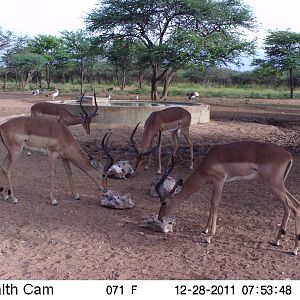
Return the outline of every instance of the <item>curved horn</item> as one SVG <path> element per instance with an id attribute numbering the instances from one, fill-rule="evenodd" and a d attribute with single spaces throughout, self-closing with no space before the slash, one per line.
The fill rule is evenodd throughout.
<path id="1" fill-rule="evenodd" d="M 139 154 L 139 151 L 136 145 L 136 143 L 134 139 L 134 136 L 136 132 L 139 125 L 140 125 L 140 121 L 136 126 L 132 133 L 131 132 L 130 140 L 133 147 L 136 153 Z"/>
<path id="2" fill-rule="evenodd" d="M 88 114 L 84 108 L 83 104 L 82 103 L 83 98 L 85 94 L 84 92 L 81 96 L 80 103 L 79 101 L 80 107 L 85 116 L 88 117 Z"/>
<path id="3" fill-rule="evenodd" d="M 102 177 L 102 185 L 105 190 L 107 187 L 107 173 L 110 167 L 114 164 L 114 160 L 112 156 L 107 149 L 107 145 L 110 139 L 112 133 L 111 132 L 107 132 L 104 136 L 102 140 L 102 148 L 106 154 L 108 158 L 108 160 L 103 168 Z"/>
<path id="4" fill-rule="evenodd" d="M 162 177 L 155 186 L 155 189 L 157 193 L 159 196 L 161 202 L 164 203 L 165 203 L 165 201 L 167 194 L 166 192 L 162 193 L 161 188 L 163 185 L 166 179 L 172 171 L 174 167 L 174 158 L 172 154 L 171 161 L 171 165 L 169 169 L 169 162 L 166 163 L 165 168 L 164 174 Z M 173 191 L 174 187 L 172 190 Z M 177 189 L 177 186 L 176 187 Z"/>
<path id="5" fill-rule="evenodd" d="M 104 136 L 102 140 L 102 148 L 106 154 L 108 158 L 108 162 L 105 165 L 103 169 L 103 175 L 105 175 L 106 177 L 107 172 L 112 165 L 114 164 L 114 160 L 112 156 L 109 152 L 107 148 L 107 145 L 111 136 L 112 133 L 111 132 L 107 132 Z"/>
<path id="6" fill-rule="evenodd" d="M 96 94 L 94 90 L 94 98 L 95 108 L 94 112 L 88 117 L 91 119 L 96 116 L 97 112 L 98 112 L 98 108 Z"/>

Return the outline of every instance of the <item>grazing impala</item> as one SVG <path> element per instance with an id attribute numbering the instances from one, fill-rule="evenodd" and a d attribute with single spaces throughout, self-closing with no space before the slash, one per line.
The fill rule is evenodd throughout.
<path id="1" fill-rule="evenodd" d="M 110 162 L 105 167 L 102 173 L 99 169 L 100 165 L 86 153 L 84 151 L 65 125 L 52 120 L 27 117 L 20 117 L 9 120 L 0 126 L 0 132 L 2 141 L 8 152 L 3 162 L 1 170 L 1 179 L 3 179 L 3 185 L 7 187 L 5 190 L 1 184 L 0 191 L 7 192 L 8 198 L 12 199 L 13 203 L 19 202 L 15 196 L 10 177 L 11 169 L 13 163 L 21 152 L 24 146 L 30 148 L 31 150 L 46 149 L 48 153 L 50 165 L 50 193 L 49 197 L 51 201 L 52 205 L 58 205 L 54 195 L 54 181 L 56 170 L 56 166 L 57 158 L 60 157 L 67 174 L 72 194 L 75 199 L 79 199 L 79 195 L 75 191 L 75 189 L 69 162 L 72 163 L 88 175 L 95 183 L 99 190 L 103 189 L 104 178 L 106 178 L 107 171 L 113 163 L 110 156 Z M 109 136 L 105 135 L 103 144 L 106 148 L 106 142 Z"/>
<path id="2" fill-rule="evenodd" d="M 90 124 L 92 119 L 96 116 L 98 109 L 95 92 L 94 94 L 95 110 L 89 115 L 85 109 L 82 103 L 84 95 L 81 96 L 80 103 L 79 101 L 82 112 L 79 117 L 73 114 L 60 104 L 51 103 L 47 102 L 41 102 L 36 104 L 31 107 L 31 116 L 34 117 L 53 119 L 57 120 L 59 122 L 66 124 L 67 126 L 81 124 L 85 130 L 87 134 L 90 134 Z"/>
<path id="3" fill-rule="evenodd" d="M 152 147 L 155 136 L 157 136 L 159 132 L 166 131 L 171 131 L 171 134 L 174 145 L 173 156 L 175 155 L 179 147 L 179 142 L 178 133 L 179 129 L 184 136 L 189 145 L 190 149 L 190 154 L 191 158 L 190 169 L 193 169 L 193 145 L 189 135 L 189 129 L 191 122 L 191 114 L 185 109 L 181 107 L 171 107 L 158 111 L 152 112 L 148 118 L 145 122 L 144 126 L 144 130 L 142 135 L 140 151 L 138 149 L 135 143 L 134 138 L 135 133 L 140 123 L 137 124 L 131 135 L 130 139 L 133 146 L 137 154 L 137 159 L 136 164 L 134 169 L 136 170 L 141 163 L 144 156 L 149 154 L 149 158 L 148 163 L 145 167 L 145 170 L 149 168 L 151 161 L 151 156 L 153 151 L 147 151 Z M 157 173 L 161 173 L 161 140 L 159 140 L 158 145 L 159 150 L 158 153 L 158 165 L 159 165 Z"/>
<path id="4" fill-rule="evenodd" d="M 170 168 L 166 168 L 165 174 L 156 186 L 156 190 L 160 195 L 161 205 L 158 218 L 161 220 L 173 213 L 182 200 L 188 199 L 194 193 L 202 188 L 206 183 L 213 183 L 213 190 L 211 198 L 211 206 L 207 223 L 204 232 L 209 234 L 206 240 L 209 244 L 216 231 L 217 210 L 220 200 L 224 183 L 237 180 L 249 180 L 260 176 L 270 189 L 283 203 L 284 211 L 283 217 L 276 240 L 275 244 L 279 245 L 281 238 L 286 232 L 287 224 L 291 210 L 295 215 L 295 245 L 293 253 L 296 255 L 300 245 L 300 202 L 293 195 L 289 193 L 285 187 L 285 181 L 291 168 L 293 161 L 292 155 L 288 152 L 277 145 L 266 143 L 251 141 L 253 142 L 238 142 L 230 144 L 218 145 L 213 147 L 200 164 L 188 178 L 186 181 L 178 180 L 175 186 L 169 195 L 163 194 L 160 188 L 166 178 L 172 170 L 174 162 L 172 157 L 172 164 Z M 170 198 L 176 189 L 178 185 L 182 186 L 181 192 L 172 198 Z"/>

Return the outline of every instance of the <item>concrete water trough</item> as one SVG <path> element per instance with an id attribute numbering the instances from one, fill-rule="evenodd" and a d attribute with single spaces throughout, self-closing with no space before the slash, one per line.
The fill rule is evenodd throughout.
<path id="1" fill-rule="evenodd" d="M 139 122 L 144 123 L 149 116 L 151 112 L 161 110 L 171 106 L 179 106 L 184 108 L 190 112 L 192 116 L 191 124 L 207 123 L 210 119 L 210 107 L 209 105 L 180 102 L 157 102 L 145 101 L 111 100 L 101 98 L 97 98 L 97 104 L 99 107 L 97 116 L 93 120 L 95 123 L 112 124 L 135 125 Z M 60 105 L 64 105 L 68 110 L 77 115 L 79 115 L 81 111 L 79 104 L 79 99 L 75 100 L 66 100 Z M 85 96 L 83 100 L 84 107 L 89 114 L 95 109 L 93 101 L 93 97 Z"/>

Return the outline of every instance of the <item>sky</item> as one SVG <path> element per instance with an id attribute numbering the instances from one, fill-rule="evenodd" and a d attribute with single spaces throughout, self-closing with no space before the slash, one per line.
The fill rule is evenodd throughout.
<path id="1" fill-rule="evenodd" d="M 98 0 L 52 0 L 48 1 L 38 0 L 0 0 L 0 27 L 4 30 L 10 30 L 17 34 L 27 35 L 31 37 L 38 35 L 38 34 L 59 36 L 60 32 L 65 30 L 74 31 L 85 28 L 84 19 L 91 10 L 97 6 Z"/>
<path id="2" fill-rule="evenodd" d="M 84 19 L 91 10 L 97 6 L 95 5 L 101 1 L 97 0 L 52 0 L 48 1 L 38 0 L 0 0 L 0 27 L 4 30 L 10 30 L 14 33 L 20 35 L 26 35 L 33 37 L 39 34 L 59 36 L 61 31 L 74 31 L 85 28 Z M 269 30 L 283 30 L 290 29 L 295 32 L 300 32 L 300 18 L 299 16 L 300 0 L 244 0 L 244 3 L 250 6 L 253 10 L 259 24 L 259 28 L 258 32 L 249 35 L 249 39 L 258 38 L 258 46 L 262 46 L 265 37 Z"/>
<path id="3" fill-rule="evenodd" d="M 52 0 L 48 1 L 36 0 L 0 0 L 0 27 L 5 30 L 10 30 L 17 34 L 26 34 L 30 36 L 34 36 L 40 34 L 58 35 L 62 30 L 76 30 L 84 28 L 84 18 L 95 7 L 99 0 Z M 296 32 L 300 32 L 300 18 L 299 16 L 300 0 L 244 0 L 244 2 L 252 7 L 259 23 L 261 23 L 260 30 L 258 37 L 264 37 L 269 29 L 275 30 L 280 29 L 284 30 L 288 28 Z"/>

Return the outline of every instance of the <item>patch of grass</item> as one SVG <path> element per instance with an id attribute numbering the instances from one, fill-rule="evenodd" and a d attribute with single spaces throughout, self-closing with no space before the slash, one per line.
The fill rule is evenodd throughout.
<path id="1" fill-rule="evenodd" d="M 172 82 L 169 88 L 168 98 L 177 97 L 182 97 L 186 98 L 186 94 L 196 90 L 200 94 L 200 98 L 213 98 L 254 99 L 260 98 L 263 99 L 281 99 L 290 97 L 290 93 L 288 87 L 277 87 L 277 88 L 258 86 L 226 86 L 205 84 L 183 83 Z M 96 84 L 85 84 L 83 90 L 87 93 L 91 94 L 95 90 L 97 95 L 101 97 L 107 96 L 107 90 L 113 88 L 112 95 L 128 96 L 132 96 L 133 100 L 136 95 L 150 99 L 150 85 L 146 82 L 140 90 L 136 84 L 127 85 L 123 92 L 115 83 L 111 82 L 112 83 Z M 62 93 L 71 93 L 80 94 L 80 85 L 71 83 L 61 84 L 63 83 L 51 83 L 52 88 L 57 88 Z M 14 91 L 19 90 L 19 85 L 13 82 L 8 82 L 6 91 Z M 296 89 L 294 92 L 294 98 L 300 98 L 300 90 Z M 36 87 L 33 83 L 28 90 L 36 88 Z M 161 94 L 163 88 L 159 87 L 158 92 Z"/>

